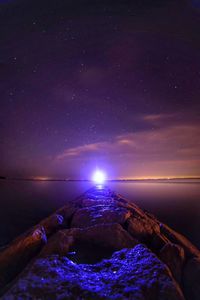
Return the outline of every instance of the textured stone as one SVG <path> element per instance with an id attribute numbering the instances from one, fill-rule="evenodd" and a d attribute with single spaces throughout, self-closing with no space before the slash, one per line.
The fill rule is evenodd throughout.
<path id="1" fill-rule="evenodd" d="M 194 257 L 188 261 L 184 269 L 183 278 L 183 284 L 185 293 L 188 300 L 199 300 L 200 298 L 200 258 Z"/>
<path id="2" fill-rule="evenodd" d="M 62 207 L 56 211 L 56 214 L 63 216 L 65 225 L 68 226 L 69 226 L 71 219 L 73 215 L 78 208 L 78 202 L 76 201 L 72 202 L 71 202 Z"/>
<path id="3" fill-rule="evenodd" d="M 152 236 L 156 234 L 160 234 L 160 229 L 158 224 L 145 216 L 143 216 L 143 217 L 136 214 L 132 216 L 127 220 L 128 228 L 128 233 L 129 231 L 131 235 L 139 240 L 139 241 L 144 242 L 149 242 L 152 240 Z"/>
<path id="4" fill-rule="evenodd" d="M 93 188 L 80 197 L 70 202 L 46 219 L 9 245 L 4 251 L 0 252 L 0 283 L 2 287 L 13 279 L 17 280 L 15 284 L 3 299 L 106 299 L 167 300 L 184 299 L 179 287 L 174 279 L 180 283 L 182 289 L 187 296 L 187 300 L 199 300 L 200 273 L 199 268 L 200 251 L 184 237 L 167 226 L 161 223 L 152 215 L 106 188 Z M 15 276 L 28 264 L 26 272 L 19 274 L 18 280 Z M 150 250 L 139 244 L 144 243 Z M 46 234 L 49 239 L 46 244 Z M 157 259 L 155 253 L 163 262 Z M 119 254 L 114 252 L 120 250 Z"/>
<path id="5" fill-rule="evenodd" d="M 101 197 L 97 199 L 93 199 L 87 198 L 81 200 L 81 205 L 83 208 L 87 207 L 100 205 L 109 206 L 115 206 L 115 208 L 117 204 L 116 202 L 113 198 L 109 197 L 102 197 L 101 195 Z"/>
<path id="6" fill-rule="evenodd" d="M 55 214 L 52 215 L 45 219 L 40 222 L 40 224 L 45 230 L 47 236 L 51 235 L 53 233 L 57 230 L 63 225 L 64 221 L 64 217 L 61 215 L 55 213 Z"/>
<path id="7" fill-rule="evenodd" d="M 66 255 L 70 252 L 73 254 L 72 259 L 78 262 L 88 262 L 92 263 L 100 260 L 106 257 L 110 257 L 113 252 L 125 248 L 131 248 L 135 246 L 138 242 L 131 237 L 119 224 L 102 224 L 80 229 L 76 228 L 68 230 L 64 230 L 60 231 L 51 238 L 46 246 L 42 249 L 41 256 L 53 254 Z"/>
<path id="8" fill-rule="evenodd" d="M 130 217 L 131 213 L 127 210 L 121 207 L 114 206 L 108 205 L 96 205 L 77 210 L 72 218 L 71 227 L 76 227 L 81 228 L 104 223 L 116 223 L 123 224 Z"/>
<path id="9" fill-rule="evenodd" d="M 73 235 L 70 235 L 68 230 L 61 230 L 56 233 L 50 238 L 49 239 L 47 244 L 45 245 L 40 253 L 40 256 L 43 256 L 51 254 L 67 255 L 67 254 L 69 251 L 71 244 L 75 243 L 74 242 L 74 238 Z"/>
<path id="10" fill-rule="evenodd" d="M 184 249 L 186 256 L 190 257 L 197 256 L 195 257 L 200 257 L 200 251 L 185 237 L 179 233 L 175 231 L 168 226 L 164 224 L 161 223 L 160 226 L 161 233 L 167 237 L 171 242 L 179 245 Z"/>
<path id="11" fill-rule="evenodd" d="M 165 236 L 159 233 L 155 232 L 153 232 L 151 239 L 148 243 L 148 245 L 153 251 L 154 252 L 158 254 L 161 249 L 170 242 Z"/>
<path id="12" fill-rule="evenodd" d="M 46 243 L 46 235 L 43 227 L 38 227 L 33 229 L 22 236 L 13 241 L 4 251 L 0 252 L 0 288 L 2 287 L 15 277 L 26 265 L 35 254 L 37 254 L 43 244 Z"/>
<path id="13" fill-rule="evenodd" d="M 184 249 L 176 244 L 168 243 L 162 248 L 159 254 L 160 259 L 165 263 L 167 264 L 177 282 L 181 283 L 182 271 L 183 265 L 185 261 L 185 256 Z"/>
<path id="14" fill-rule="evenodd" d="M 184 298 L 178 286 L 171 276 L 169 271 L 163 263 L 143 245 L 138 245 L 132 249 L 125 249 L 114 253 L 110 259 L 104 260 L 99 263 L 93 265 L 83 264 L 76 264 L 65 257 L 55 255 L 36 260 L 32 266 L 17 281 L 7 294 L 1 300 L 22 299 L 32 299 L 36 300 L 43 299 L 98 299 L 112 299 L 119 300 L 123 299 L 140 300 L 183 300 Z"/>

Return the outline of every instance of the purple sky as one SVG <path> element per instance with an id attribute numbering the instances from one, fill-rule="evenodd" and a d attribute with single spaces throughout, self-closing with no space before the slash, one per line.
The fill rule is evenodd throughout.
<path id="1" fill-rule="evenodd" d="M 93 169 L 98 167 L 106 170 L 109 178 L 122 178 L 156 176 L 200 176 L 200 15 L 199 1 L 92 1 L 45 1 L 16 1 L 0 1 L 0 147 L 0 175 L 13 176 L 43 176 L 81 178 L 89 178 Z"/>

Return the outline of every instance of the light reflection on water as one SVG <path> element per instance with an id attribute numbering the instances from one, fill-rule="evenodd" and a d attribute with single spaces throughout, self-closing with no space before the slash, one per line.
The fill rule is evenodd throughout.
<path id="1" fill-rule="evenodd" d="M 0 244 L 2 245 L 6 243 L 14 237 L 39 221 L 63 205 L 68 201 L 78 196 L 94 185 L 88 182 L 65 182 L 39 181 L 35 182 L 27 181 L 7 181 L 1 180 L 0 183 Z M 141 207 L 156 215 L 160 220 L 168 224 L 177 230 L 183 233 L 188 237 L 200 248 L 200 241 L 198 232 L 200 227 L 200 181 L 183 181 L 157 182 L 113 182 L 108 184 L 110 188 L 121 194 Z"/>

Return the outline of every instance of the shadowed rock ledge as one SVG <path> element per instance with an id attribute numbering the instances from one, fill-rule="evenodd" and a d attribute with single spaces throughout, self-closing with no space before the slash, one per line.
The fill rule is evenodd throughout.
<path id="1" fill-rule="evenodd" d="M 0 284 L 2 299 L 121 299 L 154 300 L 198 300 L 200 293 L 200 251 L 184 237 L 135 205 L 107 188 L 94 187 L 75 200 L 70 202 L 52 215 L 24 234 L 16 239 L 0 253 Z"/>

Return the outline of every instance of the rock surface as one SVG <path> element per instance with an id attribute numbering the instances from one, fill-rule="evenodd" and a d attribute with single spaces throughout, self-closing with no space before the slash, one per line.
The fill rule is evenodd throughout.
<path id="1" fill-rule="evenodd" d="M 157 257 L 144 246 L 140 244 L 131 249 L 124 249 L 113 254 L 111 258 L 107 260 L 103 260 L 99 263 L 91 265 L 85 264 L 76 264 L 67 258 L 55 255 L 45 258 L 36 260 L 30 269 L 26 271 L 23 275 L 6 295 L 2 299 L 6 300 L 13 299 L 106 299 L 124 299 L 141 300 L 145 299 L 150 300 L 183 300 L 184 298 L 176 283 L 171 276 L 169 271 L 165 265 L 159 261 Z"/>
<path id="2" fill-rule="evenodd" d="M 142 210 L 132 202 L 127 201 L 126 199 L 104 187 L 100 189 L 96 187 L 91 189 L 75 200 L 68 203 L 49 217 L 43 220 L 39 224 L 7 246 L 7 248 L 0 252 L 0 286 L 3 299 L 108 299 L 167 300 L 180 299 L 195 300 L 199 299 L 200 289 L 200 252 L 190 241 L 164 224 L 160 223 L 154 216 Z"/>
<path id="3" fill-rule="evenodd" d="M 179 233 L 175 231 L 165 224 L 160 224 L 160 229 L 162 234 L 166 236 L 170 241 L 181 246 L 184 249 L 187 256 L 187 257 L 191 257 L 196 256 L 196 257 L 200 256 L 200 251 L 185 237 Z"/>
<path id="4" fill-rule="evenodd" d="M 45 232 L 43 227 L 39 226 L 31 230 L 13 242 L 10 247 L 7 247 L 4 251 L 0 253 L 0 289 L 3 287 L 19 273 L 34 256 L 38 253 L 41 248 L 47 241 Z"/>
<path id="5" fill-rule="evenodd" d="M 185 255 L 184 251 L 182 247 L 175 244 L 169 243 L 168 242 L 161 250 L 159 256 L 162 261 L 169 267 L 173 275 L 177 282 L 181 283 L 182 277 L 182 273 L 183 267 L 185 260 Z"/>
<path id="6" fill-rule="evenodd" d="M 64 217 L 61 215 L 54 213 L 56 214 L 54 214 L 40 222 L 40 226 L 42 226 L 43 227 L 45 231 L 47 236 L 50 236 L 52 234 L 62 226 L 64 222 Z"/>
<path id="7" fill-rule="evenodd" d="M 195 300 L 199 300 L 200 298 L 200 258 L 195 257 L 195 258 L 190 259 L 187 263 L 184 270 L 183 279 L 184 290 L 187 298 L 190 299 Z"/>
<path id="8" fill-rule="evenodd" d="M 81 228 L 91 226 L 98 224 L 107 223 L 116 223 L 123 224 L 130 216 L 130 211 L 127 210 L 121 207 L 114 206 L 102 204 L 98 204 L 98 205 L 91 206 L 77 210 L 73 217 L 71 225 L 71 227 L 76 227 Z"/>
<path id="9" fill-rule="evenodd" d="M 48 243 L 41 252 L 41 256 L 44 256 L 53 254 L 66 255 L 70 252 L 73 259 L 79 263 L 93 263 L 98 261 L 106 257 L 110 257 L 113 252 L 125 248 L 133 248 L 138 242 L 131 237 L 128 232 L 123 229 L 120 224 L 116 224 L 103 224 L 97 225 L 83 229 L 77 228 L 66 230 L 61 230 L 50 239 Z"/>

